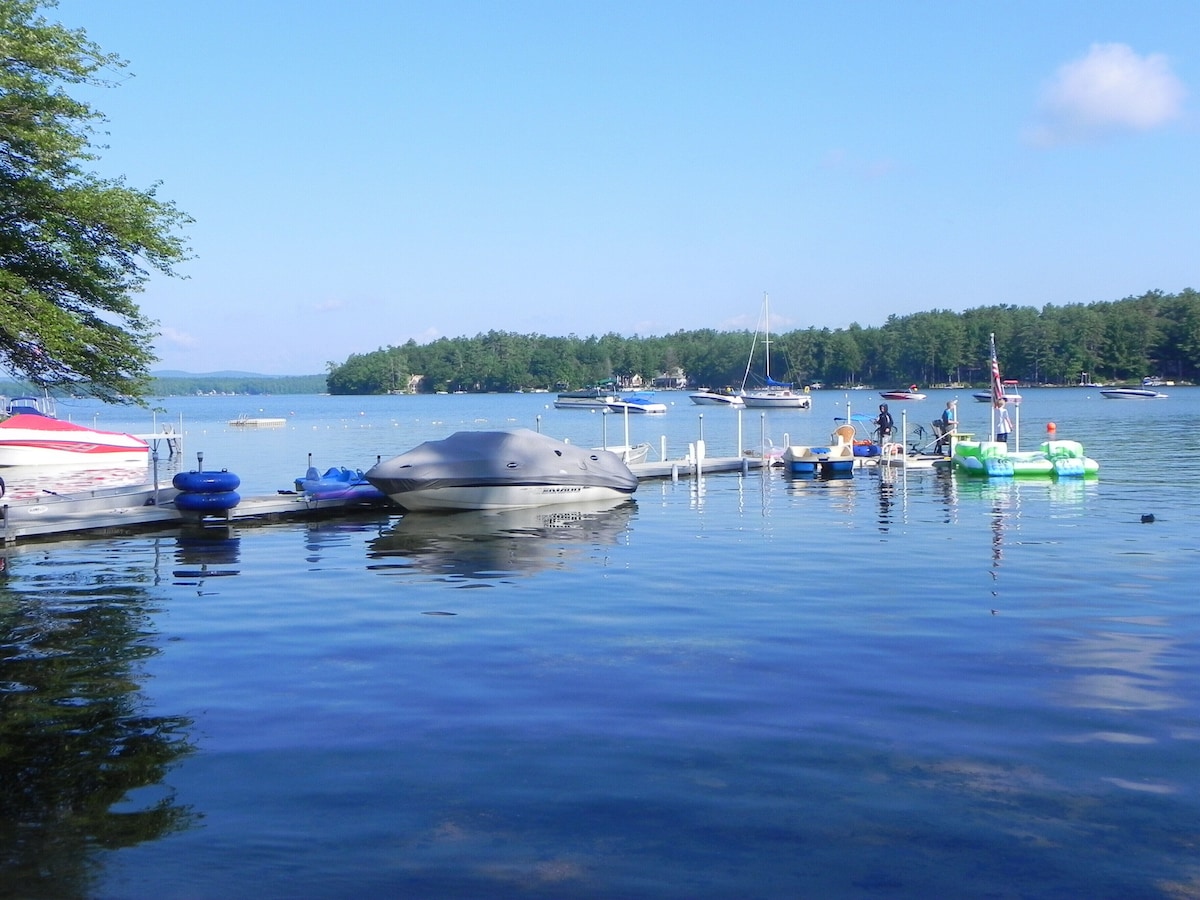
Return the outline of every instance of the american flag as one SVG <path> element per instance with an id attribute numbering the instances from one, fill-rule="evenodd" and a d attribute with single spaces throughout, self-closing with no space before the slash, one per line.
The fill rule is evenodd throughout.
<path id="1" fill-rule="evenodd" d="M 1005 401 L 1005 394 L 1001 380 L 997 357 L 994 332 L 990 336 L 991 368 L 991 391 L 993 406 L 998 407 L 1003 405 Z"/>

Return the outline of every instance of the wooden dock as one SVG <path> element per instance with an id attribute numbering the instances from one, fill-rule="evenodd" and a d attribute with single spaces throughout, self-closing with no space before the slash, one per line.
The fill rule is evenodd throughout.
<path id="1" fill-rule="evenodd" d="M 273 495 L 242 497 L 236 506 L 226 511 L 202 514 L 178 509 L 173 502 L 179 491 L 169 486 L 138 485 L 59 494 L 47 490 L 42 497 L 0 502 L 0 547 L 26 540 L 76 534 L 123 534 L 138 530 L 166 529 L 175 527 L 273 523 L 284 520 L 345 515 L 356 511 L 397 509 L 389 500 L 318 499 L 302 492 L 280 491 Z M 764 458 L 756 456 L 696 459 L 689 458 L 640 463 L 629 467 L 639 480 L 696 478 L 707 474 L 737 472 L 745 474 L 764 467 Z M 768 466 L 779 462 L 770 458 L 765 461 Z"/>

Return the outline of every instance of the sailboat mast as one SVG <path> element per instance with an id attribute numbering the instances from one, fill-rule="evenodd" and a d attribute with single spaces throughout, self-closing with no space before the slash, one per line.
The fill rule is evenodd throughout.
<path id="1" fill-rule="evenodd" d="M 769 387 L 771 383 L 770 372 L 770 341 L 769 318 L 769 295 L 764 292 L 764 302 L 765 324 L 764 328 L 765 364 L 765 371 L 766 383 Z"/>

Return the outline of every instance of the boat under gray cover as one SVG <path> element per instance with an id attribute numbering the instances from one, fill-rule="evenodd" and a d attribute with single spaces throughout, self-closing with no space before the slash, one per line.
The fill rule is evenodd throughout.
<path id="1" fill-rule="evenodd" d="M 460 431 L 442 440 L 425 442 L 409 451 L 372 467 L 364 477 L 406 510 L 517 508 L 627 496 L 634 492 L 639 481 L 617 455 L 608 451 L 576 447 L 525 428 L 490 431 Z"/>

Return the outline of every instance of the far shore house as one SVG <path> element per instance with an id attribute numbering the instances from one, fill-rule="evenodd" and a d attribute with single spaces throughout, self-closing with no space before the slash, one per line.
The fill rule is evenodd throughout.
<path id="1" fill-rule="evenodd" d="M 669 373 L 664 373 L 657 376 L 653 379 L 653 387 L 656 389 L 667 390 L 683 390 L 687 388 L 687 378 L 682 369 L 676 368 Z"/>

